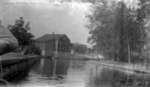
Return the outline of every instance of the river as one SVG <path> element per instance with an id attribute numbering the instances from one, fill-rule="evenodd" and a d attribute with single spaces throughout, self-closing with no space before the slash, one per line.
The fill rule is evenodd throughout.
<path id="1" fill-rule="evenodd" d="M 98 61 L 90 61 L 72 60 L 52 60 L 54 61 L 47 59 L 40 59 L 42 60 L 33 66 L 33 67 L 30 71 L 28 76 L 25 77 L 24 80 L 21 81 L 12 85 L 6 85 L 9 87 L 51 87 L 150 87 L 150 77 L 149 75 L 141 74 L 137 74 L 122 72 L 118 70 L 101 65 Z"/>

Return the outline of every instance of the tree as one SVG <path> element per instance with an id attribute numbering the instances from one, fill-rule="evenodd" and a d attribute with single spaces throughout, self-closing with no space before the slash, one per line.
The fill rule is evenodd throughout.
<path id="1" fill-rule="evenodd" d="M 96 51 L 97 50 L 98 53 L 102 54 L 107 58 L 112 59 L 116 58 L 116 56 L 118 53 L 119 47 L 118 42 L 118 38 L 119 40 L 118 35 L 116 29 L 112 28 L 114 27 L 115 14 L 114 12 L 116 4 L 117 3 L 111 3 L 115 5 L 109 5 L 108 6 L 107 1 L 103 0 L 103 2 L 95 4 L 95 6 L 93 6 L 92 13 L 92 15 L 88 15 L 88 16 L 90 23 L 88 26 L 88 27 L 90 30 L 90 32 L 89 32 L 91 35 L 88 40 L 92 45 L 93 43 L 93 47 Z"/>
<path id="2" fill-rule="evenodd" d="M 145 43 L 146 43 L 144 49 L 143 48 L 143 52 L 144 58 L 145 56 L 147 60 L 149 57 L 150 56 L 146 53 L 149 53 L 149 46 L 150 42 L 149 41 L 150 37 L 149 36 L 150 30 L 148 29 L 150 29 L 149 25 L 150 17 L 149 19 L 150 15 L 149 17 L 150 13 L 150 0 L 139 0 L 140 2 L 140 7 L 137 11 L 138 15 L 137 16 L 137 21 L 142 24 L 144 24 L 140 26 L 140 27 L 145 29 L 146 33 L 146 38 L 147 36 Z M 147 26 L 148 24 L 148 28 Z M 148 59 L 147 61 L 149 61 Z"/>
<path id="3" fill-rule="evenodd" d="M 139 22 L 137 19 L 137 15 L 138 15 L 137 11 L 131 10 L 131 9 L 126 7 L 126 6 L 122 1 L 121 3 L 120 1 L 118 9 L 117 7 L 116 10 L 116 16 L 115 27 L 118 31 L 120 33 L 119 38 L 120 43 L 118 44 L 120 44 L 119 55 L 119 59 L 122 61 L 131 61 L 132 58 L 132 61 L 135 56 L 135 55 L 133 55 L 133 53 L 135 54 L 136 52 L 136 56 L 137 59 L 140 58 L 141 52 L 143 48 L 144 47 L 146 34 L 144 28 L 141 28 L 142 25 L 143 27 L 143 23 Z"/>
<path id="4" fill-rule="evenodd" d="M 93 14 L 89 16 L 88 16 L 90 23 L 88 27 L 90 29 L 90 33 L 91 35 L 89 38 L 89 42 L 90 42 L 95 46 L 93 46 L 98 52 L 102 54 L 106 57 L 111 58 L 117 60 L 124 61 L 128 61 L 132 59 L 133 59 L 135 53 L 138 54 L 136 57 L 140 57 L 142 51 L 145 44 L 146 32 L 145 32 L 143 20 L 145 19 L 144 14 L 141 12 L 146 8 L 141 8 L 134 10 L 130 8 L 127 7 L 125 3 L 121 1 L 117 3 L 113 2 L 110 3 L 112 4 L 108 4 L 108 0 L 101 0 L 103 1 L 98 4 L 94 4 L 93 9 Z"/>
<path id="5" fill-rule="evenodd" d="M 75 44 L 72 44 L 72 48 L 75 52 L 76 53 L 85 54 L 86 53 L 88 49 L 86 45 L 77 43 L 73 43 Z"/>
<path id="6" fill-rule="evenodd" d="M 16 20 L 14 25 L 9 25 L 8 27 L 9 29 L 12 33 L 17 39 L 19 43 L 19 45 L 21 48 L 22 49 L 26 46 L 31 44 L 32 40 L 33 42 L 33 37 L 34 37 L 32 33 L 28 32 L 30 31 L 30 26 L 29 21 L 26 25 L 24 20 L 23 17 L 20 17 L 20 18 Z"/>
<path id="7" fill-rule="evenodd" d="M 41 55 L 41 51 L 40 48 L 35 45 L 36 44 L 32 44 L 28 46 L 27 46 L 24 52 L 24 54 L 34 54 Z"/>
<path id="8" fill-rule="evenodd" d="M 24 17 L 20 17 L 20 18 L 16 20 L 14 25 L 9 25 L 8 28 L 17 39 L 19 43 L 19 45 L 21 49 L 22 52 L 23 50 L 24 54 L 36 54 L 40 55 L 41 54 L 41 50 L 36 46 L 35 46 L 34 42 L 36 41 L 33 39 L 34 35 L 30 32 L 30 24 L 28 21 L 25 25 L 25 22 L 23 18 Z"/>

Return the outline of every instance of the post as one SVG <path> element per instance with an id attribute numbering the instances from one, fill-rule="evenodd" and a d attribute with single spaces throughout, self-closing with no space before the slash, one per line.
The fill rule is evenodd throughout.
<path id="1" fill-rule="evenodd" d="M 57 62 L 58 61 L 54 58 L 57 57 L 58 53 L 58 39 L 56 39 L 55 42 L 55 54 L 52 59 L 53 59 L 54 64 L 52 65 L 54 65 L 53 68 L 53 73 L 52 71 L 53 75 L 53 79 L 57 78 L 56 77 L 56 72 Z"/>
<path id="2" fill-rule="evenodd" d="M 130 50 L 130 47 L 129 42 L 128 40 L 128 63 L 131 64 L 131 57 L 130 52 L 131 54 Z"/>
<path id="3" fill-rule="evenodd" d="M 1 74 L 3 71 L 2 60 L 1 61 L 2 58 L 0 56 L 0 70 Z"/>
<path id="4" fill-rule="evenodd" d="M 58 39 L 56 39 L 55 44 L 55 56 L 59 55 L 58 54 L 58 42 L 59 44 Z"/>
<path id="5" fill-rule="evenodd" d="M 56 77 L 56 72 L 57 60 L 54 59 L 53 62 L 54 62 L 53 66 L 54 64 L 53 69 L 53 73 L 52 71 L 53 75 L 52 77 L 53 77 L 54 80 Z"/>
<path id="6" fill-rule="evenodd" d="M 147 71 L 149 67 L 149 54 L 147 49 L 146 52 L 147 57 L 146 55 L 147 58 L 147 62 L 146 67 Z"/>

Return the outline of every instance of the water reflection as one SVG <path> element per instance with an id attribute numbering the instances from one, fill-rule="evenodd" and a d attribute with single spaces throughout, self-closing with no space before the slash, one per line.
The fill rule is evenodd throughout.
<path id="1" fill-rule="evenodd" d="M 38 64 L 40 65 L 36 65 L 39 67 L 35 67 L 34 70 L 36 72 L 44 76 L 48 77 L 57 76 L 59 78 L 64 78 L 62 76 L 66 75 L 67 73 L 67 71 L 69 67 L 69 62 L 67 61 L 62 60 L 64 61 L 61 60 L 53 60 L 45 59 L 41 59 L 40 63 Z"/>
<path id="2" fill-rule="evenodd" d="M 150 75 L 140 74 L 135 74 L 131 73 L 123 72 L 120 71 L 115 69 L 109 68 L 98 63 L 100 62 L 96 61 L 86 61 L 68 60 L 56 60 L 42 59 L 31 71 L 29 74 L 28 78 L 29 79 L 20 84 L 19 82 L 19 86 L 22 87 L 33 87 L 34 84 L 35 86 L 36 87 L 43 87 L 43 86 L 47 87 L 51 86 L 49 87 L 150 87 Z M 54 77 L 56 78 L 53 78 Z"/>
<path id="3" fill-rule="evenodd" d="M 89 78 L 89 80 L 88 87 L 150 87 L 150 77 L 149 75 L 141 74 L 131 74 L 119 71 L 120 70 L 115 70 L 106 68 L 102 68 L 100 73 L 96 74 Z"/>

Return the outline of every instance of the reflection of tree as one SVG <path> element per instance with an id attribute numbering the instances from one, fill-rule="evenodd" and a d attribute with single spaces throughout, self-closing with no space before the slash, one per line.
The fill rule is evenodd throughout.
<path id="1" fill-rule="evenodd" d="M 94 75 L 91 76 L 93 77 L 90 77 L 89 81 L 89 85 L 93 85 L 90 87 L 100 87 L 98 86 L 105 87 L 112 87 L 111 83 L 112 83 L 113 79 L 112 75 L 113 76 L 111 72 L 110 74 L 110 71 L 104 68 L 103 70 L 102 68 L 102 70 L 99 74 L 95 75 L 95 73 L 96 72 L 92 72 L 93 75 L 94 73 Z"/>
<path id="2" fill-rule="evenodd" d="M 102 72 L 98 74 L 91 77 L 89 81 L 89 85 L 91 85 L 91 87 L 150 87 L 150 76 L 142 77 L 145 75 L 133 74 L 127 74 L 123 72 L 119 72 L 121 71 L 110 69 L 104 68 L 100 71 Z"/>

